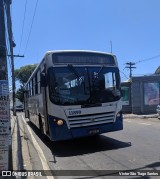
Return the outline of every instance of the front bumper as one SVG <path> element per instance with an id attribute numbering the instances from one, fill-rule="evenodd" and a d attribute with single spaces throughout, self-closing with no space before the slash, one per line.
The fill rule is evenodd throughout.
<path id="1" fill-rule="evenodd" d="M 49 116 L 50 130 L 50 140 L 55 141 L 67 140 L 76 138 L 88 136 L 105 133 L 109 132 L 118 131 L 123 129 L 123 122 L 122 113 L 119 118 L 116 118 L 116 121 L 113 123 L 107 123 L 94 126 L 79 127 L 70 129 L 68 129 L 68 127 L 65 121 L 63 119 L 63 125 L 59 126 L 58 126 L 56 122 L 53 121 L 53 116 Z"/>

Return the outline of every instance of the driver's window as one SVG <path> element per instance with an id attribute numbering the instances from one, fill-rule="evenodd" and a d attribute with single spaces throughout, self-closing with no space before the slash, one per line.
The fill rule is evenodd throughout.
<path id="1" fill-rule="evenodd" d="M 115 86 L 115 73 L 112 73 L 111 72 L 104 74 L 105 76 L 105 88 L 110 88 Z"/>

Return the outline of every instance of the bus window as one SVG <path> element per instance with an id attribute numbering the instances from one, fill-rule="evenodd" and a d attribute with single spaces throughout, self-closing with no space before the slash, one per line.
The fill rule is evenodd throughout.
<path id="1" fill-rule="evenodd" d="M 111 88 L 116 86 L 115 75 L 115 73 L 110 72 L 103 75 L 105 75 L 105 88 L 108 89 L 106 88 Z"/>
<path id="2" fill-rule="evenodd" d="M 38 89 L 38 94 L 40 94 L 40 71 L 38 71 L 37 74 L 37 89 L 38 87 L 37 91 Z"/>
<path id="3" fill-rule="evenodd" d="M 30 96 L 34 95 L 32 93 L 32 79 L 29 84 L 30 84 Z"/>
<path id="4" fill-rule="evenodd" d="M 32 96 L 34 96 L 34 83 L 32 78 Z"/>
<path id="5" fill-rule="evenodd" d="M 35 95 L 38 94 L 38 89 L 37 76 L 37 72 L 35 75 Z"/>

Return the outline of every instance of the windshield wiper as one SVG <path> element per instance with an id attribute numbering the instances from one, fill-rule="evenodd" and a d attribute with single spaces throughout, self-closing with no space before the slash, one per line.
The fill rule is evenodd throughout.
<path id="1" fill-rule="evenodd" d="M 100 74 L 104 67 L 104 65 L 102 66 L 101 67 L 97 74 L 98 76 Z"/>
<path id="2" fill-rule="evenodd" d="M 102 71 L 104 67 L 104 66 L 105 65 L 101 66 L 100 70 L 96 73 L 96 77 L 94 78 L 93 83 L 93 85 L 96 79 L 97 79 L 99 75 Z"/>
<path id="3" fill-rule="evenodd" d="M 73 66 L 74 65 L 68 64 L 68 66 L 67 66 L 72 73 L 77 77 L 80 82 L 81 78 L 81 77 L 77 71 Z"/>

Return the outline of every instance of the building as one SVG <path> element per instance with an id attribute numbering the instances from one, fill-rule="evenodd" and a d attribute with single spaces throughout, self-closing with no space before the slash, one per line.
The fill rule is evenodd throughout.
<path id="1" fill-rule="evenodd" d="M 132 78 L 131 82 L 124 82 L 121 84 L 122 92 L 123 112 L 126 113 L 145 114 L 157 113 L 156 112 L 156 108 L 159 103 L 160 105 L 160 67 L 158 67 L 154 75 L 146 76 L 132 77 Z"/>

